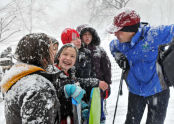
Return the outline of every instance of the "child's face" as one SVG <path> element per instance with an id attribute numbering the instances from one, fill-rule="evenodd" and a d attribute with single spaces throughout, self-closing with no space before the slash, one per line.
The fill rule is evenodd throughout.
<path id="1" fill-rule="evenodd" d="M 79 37 L 77 38 L 72 40 L 71 43 L 73 43 L 76 47 L 78 49 L 82 48 L 81 47 L 81 41 Z"/>
<path id="2" fill-rule="evenodd" d="M 53 45 L 53 50 L 54 56 L 55 56 L 58 50 L 58 44 L 57 43 Z"/>
<path id="3" fill-rule="evenodd" d="M 59 62 L 59 66 L 62 70 L 66 72 L 75 64 L 76 60 L 76 52 L 74 48 L 70 47 L 66 48 L 65 47 L 60 55 L 59 59 L 58 57 Z"/>
<path id="4" fill-rule="evenodd" d="M 92 37 L 91 33 L 87 31 L 87 32 L 83 34 L 82 38 L 83 42 L 87 45 L 91 43 L 92 39 Z"/>

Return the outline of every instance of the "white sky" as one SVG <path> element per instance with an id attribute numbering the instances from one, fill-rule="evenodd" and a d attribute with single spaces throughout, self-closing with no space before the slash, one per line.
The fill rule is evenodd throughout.
<path id="1" fill-rule="evenodd" d="M 72 28 L 76 28 L 78 25 L 88 23 L 90 14 L 88 9 L 87 8 L 88 4 L 86 2 L 87 0 L 56 0 L 39 0 L 35 1 L 33 0 L 34 7 L 36 12 L 41 8 L 43 9 L 42 14 L 39 14 L 33 13 L 33 32 L 44 32 L 52 36 L 53 36 L 61 42 L 60 37 L 61 32 L 66 28 L 68 27 Z M 174 21 L 174 17 L 172 16 L 174 1 L 172 0 L 144 0 L 146 1 L 138 0 L 130 0 L 127 6 L 131 8 L 136 10 L 140 15 L 142 21 L 146 21 L 150 23 L 151 25 L 168 24 L 172 24 Z M 97 30 L 102 40 L 107 39 L 108 39 L 108 42 L 102 42 L 101 45 L 105 47 L 106 50 L 108 50 L 108 45 L 110 41 L 114 37 L 111 35 L 104 35 L 103 32 L 105 28 L 107 25 L 107 23 L 104 23 L 99 26 L 93 25 Z M 13 0 L 0 0 L 0 10 L 6 5 Z M 26 32 L 22 32 L 22 34 L 21 34 L 16 37 L 17 41 L 23 36 L 27 33 Z M 23 18 L 26 20 L 27 22 L 27 18 Z M 110 22 L 108 20 L 108 26 Z M 112 18 L 109 20 L 112 21 Z M 28 0 L 29 3 L 30 0 Z M 1 17 L 1 12 L 0 15 Z M 17 43 L 12 43 L 15 44 Z"/>

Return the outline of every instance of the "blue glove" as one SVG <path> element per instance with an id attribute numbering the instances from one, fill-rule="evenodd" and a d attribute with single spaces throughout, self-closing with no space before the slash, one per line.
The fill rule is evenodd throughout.
<path id="1" fill-rule="evenodd" d="M 68 84 L 64 86 L 64 91 L 66 99 L 67 98 L 72 97 L 77 103 L 81 103 L 81 100 L 86 92 L 85 90 L 84 90 L 80 87 L 74 84 Z"/>
<path id="2" fill-rule="evenodd" d="M 85 109 L 83 110 L 82 111 L 82 118 L 83 120 L 87 120 L 89 116 L 89 109 Z"/>
<path id="3" fill-rule="evenodd" d="M 83 120 L 87 120 L 89 116 L 89 106 L 86 102 L 82 101 L 81 103 L 82 117 Z"/>
<path id="4" fill-rule="evenodd" d="M 82 100 L 81 103 L 81 108 L 82 110 L 90 107 L 89 106 L 86 102 L 85 102 Z"/>

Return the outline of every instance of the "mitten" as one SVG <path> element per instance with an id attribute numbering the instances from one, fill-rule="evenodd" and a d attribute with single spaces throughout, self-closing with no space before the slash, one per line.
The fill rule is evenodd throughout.
<path id="1" fill-rule="evenodd" d="M 89 106 L 86 102 L 82 101 L 81 103 L 82 117 L 83 120 L 87 120 L 89 115 Z"/>
<path id="2" fill-rule="evenodd" d="M 86 92 L 85 90 L 84 90 L 80 87 L 74 84 L 68 84 L 64 86 L 64 91 L 66 99 L 67 98 L 72 97 L 77 103 L 81 103 L 81 100 Z"/>
<path id="3" fill-rule="evenodd" d="M 89 115 L 89 109 L 85 109 L 83 110 L 82 111 L 82 118 L 83 120 L 87 120 Z"/>
<path id="4" fill-rule="evenodd" d="M 82 100 L 81 104 L 81 108 L 82 110 L 85 109 L 89 108 L 89 105 L 85 102 Z"/>

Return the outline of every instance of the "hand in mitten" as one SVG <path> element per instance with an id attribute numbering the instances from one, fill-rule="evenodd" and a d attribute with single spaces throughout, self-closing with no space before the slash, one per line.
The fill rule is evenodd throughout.
<path id="1" fill-rule="evenodd" d="M 82 111 L 82 118 L 83 120 L 87 120 L 89 115 L 89 109 L 85 109 L 83 110 Z"/>
<path id="2" fill-rule="evenodd" d="M 74 84 L 68 84 L 64 86 L 64 91 L 66 98 L 72 97 L 77 103 L 81 103 L 81 100 L 86 92 L 85 90 L 84 90 L 80 87 Z"/>
<path id="3" fill-rule="evenodd" d="M 82 100 L 81 104 L 81 108 L 82 110 L 85 109 L 89 108 L 89 105 L 85 102 Z"/>
<path id="4" fill-rule="evenodd" d="M 83 120 L 87 120 L 89 115 L 89 106 L 86 102 L 82 101 L 81 104 L 82 114 L 82 118 Z"/>

